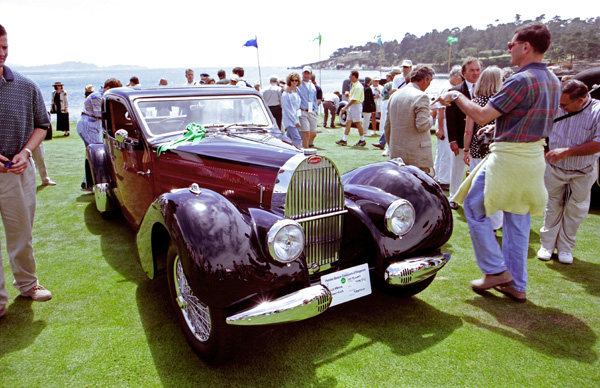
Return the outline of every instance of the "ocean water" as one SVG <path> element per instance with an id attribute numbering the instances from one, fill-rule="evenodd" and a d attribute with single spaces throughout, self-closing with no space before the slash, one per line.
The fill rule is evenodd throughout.
<path id="1" fill-rule="evenodd" d="M 109 78 L 118 78 L 124 86 L 132 76 L 137 76 L 142 86 L 157 86 L 160 78 L 166 78 L 170 85 L 182 85 L 186 82 L 185 75 L 185 68 L 152 69 L 148 68 L 128 69 L 114 69 L 76 70 L 32 71 L 15 68 L 15 70 L 30 78 L 38 84 L 42 92 L 48 111 L 50 110 L 51 96 L 54 89 L 52 85 L 56 82 L 62 82 L 68 94 L 70 121 L 77 121 L 80 116 L 83 107 L 85 86 L 92 84 L 96 91 L 103 86 L 105 80 Z M 291 69 L 283 67 L 261 67 L 260 74 L 257 67 L 245 67 L 245 79 L 251 85 L 260 80 L 263 87 L 268 85 L 271 75 L 276 75 L 282 80 L 292 72 L 300 73 L 302 69 Z M 343 81 L 349 77 L 349 70 L 322 70 L 314 69 L 317 83 L 322 87 L 324 94 L 337 90 L 341 91 Z M 436 76 L 427 91 L 432 97 L 436 96 L 447 77 L 447 74 L 441 74 Z M 199 80 L 201 73 L 208 73 L 211 77 L 218 79 L 217 74 L 218 68 L 194 68 L 196 80 Z M 372 78 L 376 76 L 385 77 L 386 72 L 381 73 L 375 70 L 359 70 L 361 78 L 368 76 Z M 230 77 L 232 68 L 223 68 Z"/>

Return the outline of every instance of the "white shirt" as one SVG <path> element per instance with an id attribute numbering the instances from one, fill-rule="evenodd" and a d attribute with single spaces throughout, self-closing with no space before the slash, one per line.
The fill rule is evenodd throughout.
<path id="1" fill-rule="evenodd" d="M 396 90 L 403 87 L 407 85 L 407 83 L 404 76 L 402 74 L 398 74 L 394 77 L 393 82 L 392 90 Z"/>

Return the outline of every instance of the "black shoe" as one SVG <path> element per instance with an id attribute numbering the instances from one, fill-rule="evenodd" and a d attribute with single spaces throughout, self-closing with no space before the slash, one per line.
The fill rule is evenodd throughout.
<path id="1" fill-rule="evenodd" d="M 337 144 L 343 146 L 347 146 L 347 141 L 343 140 L 339 140 L 335 142 Z"/>
<path id="2" fill-rule="evenodd" d="M 450 204 L 450 208 L 453 210 L 457 210 L 459 207 L 459 206 L 456 202 L 452 201 L 450 201 L 449 204 Z"/>
<path id="3" fill-rule="evenodd" d="M 358 146 L 362 147 L 367 145 L 365 144 L 367 144 L 365 140 L 360 140 L 353 146 Z"/>
<path id="4" fill-rule="evenodd" d="M 449 191 L 449 184 L 440 184 L 440 188 L 441 187 L 443 191 Z"/>
<path id="5" fill-rule="evenodd" d="M 382 146 L 378 143 L 372 143 L 373 146 L 381 150 L 384 150 L 385 148 L 385 146 Z"/>

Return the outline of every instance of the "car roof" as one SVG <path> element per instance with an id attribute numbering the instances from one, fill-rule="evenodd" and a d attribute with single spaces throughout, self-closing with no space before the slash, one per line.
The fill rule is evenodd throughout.
<path id="1" fill-rule="evenodd" d="M 244 87 L 240 87 L 232 85 L 202 85 L 200 86 L 152 87 L 143 88 L 135 87 L 125 87 L 113 88 L 107 91 L 104 95 L 118 95 L 132 101 L 139 98 L 160 97 L 182 97 L 232 95 L 255 95 L 260 96 L 260 93 L 253 88 Z"/>

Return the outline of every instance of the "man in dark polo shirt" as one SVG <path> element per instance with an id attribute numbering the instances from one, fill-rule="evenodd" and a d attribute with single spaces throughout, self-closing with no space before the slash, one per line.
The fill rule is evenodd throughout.
<path id="1" fill-rule="evenodd" d="M 11 70 L 5 64 L 8 52 L 7 31 L 0 24 L 0 213 L 6 234 L 7 250 L 11 267 L 14 277 L 14 285 L 23 297 L 28 297 L 40 302 L 51 299 L 52 294 L 38 283 L 35 273 L 36 265 L 33 251 L 32 232 L 36 202 L 36 191 L 35 170 L 32 158 L 32 153 L 44 139 L 50 126 L 49 119 L 41 92 L 34 82 Z M 0 253 L 0 317 L 5 314 L 8 297 L 6 290 L 2 259 Z"/>

